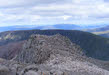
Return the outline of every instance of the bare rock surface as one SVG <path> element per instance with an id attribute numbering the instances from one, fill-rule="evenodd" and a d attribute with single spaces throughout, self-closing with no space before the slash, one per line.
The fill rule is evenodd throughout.
<path id="1" fill-rule="evenodd" d="M 36 63 L 40 64 L 47 60 L 49 57 L 50 59 L 50 55 L 54 54 L 58 54 L 64 56 L 71 56 L 75 58 L 77 58 L 83 55 L 81 48 L 75 44 L 71 42 L 68 38 L 63 36 L 59 34 L 53 36 L 39 35 L 35 35 L 31 36 L 29 40 L 24 44 L 23 49 L 19 55 L 17 56 L 16 60 L 20 62 L 27 63 Z"/>

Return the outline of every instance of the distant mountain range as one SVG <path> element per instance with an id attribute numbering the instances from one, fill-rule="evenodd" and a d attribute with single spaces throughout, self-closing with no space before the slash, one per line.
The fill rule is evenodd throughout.
<path id="1" fill-rule="evenodd" d="M 98 28 L 85 30 L 87 31 L 95 34 L 98 35 L 105 37 L 108 37 L 109 39 L 109 25 L 107 26 Z"/>
<path id="2" fill-rule="evenodd" d="M 0 32 L 6 31 L 10 31 L 21 30 L 27 30 L 38 29 L 42 30 L 51 29 L 56 29 L 69 30 L 79 30 L 90 29 L 97 28 L 99 27 L 95 25 L 92 26 L 92 25 L 87 26 L 83 25 L 79 26 L 81 25 L 69 24 L 57 24 L 55 25 L 45 25 L 41 26 L 33 25 L 26 25 L 18 26 L 20 25 L 8 26 L 0 27 Z M 101 27 L 103 26 L 98 26 L 100 27 Z"/>

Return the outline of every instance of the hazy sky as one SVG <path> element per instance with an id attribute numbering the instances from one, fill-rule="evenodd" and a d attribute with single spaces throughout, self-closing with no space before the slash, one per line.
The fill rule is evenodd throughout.
<path id="1" fill-rule="evenodd" d="M 40 25 L 57 24 L 63 23 L 78 24 L 87 24 L 85 25 L 92 24 L 101 24 L 105 23 L 108 24 L 109 18 L 109 0 L 0 0 L 0 26 L 18 25 Z"/>

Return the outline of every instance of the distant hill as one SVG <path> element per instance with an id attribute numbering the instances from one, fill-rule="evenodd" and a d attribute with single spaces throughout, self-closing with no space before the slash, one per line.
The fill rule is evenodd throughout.
<path id="1" fill-rule="evenodd" d="M 42 30 L 51 29 L 57 29 L 70 30 L 78 30 L 89 29 L 98 28 L 98 26 L 94 25 L 84 26 L 86 25 L 82 25 L 68 24 L 58 24 L 54 25 L 45 25 L 41 26 L 35 25 L 21 25 L 23 26 L 18 25 L 10 26 L 0 27 L 0 32 L 6 31 L 10 31 L 21 30 L 27 30 L 38 29 Z M 100 25 L 99 27 L 101 27 Z"/>
<path id="2" fill-rule="evenodd" d="M 87 31 L 92 32 L 102 32 L 100 31 L 104 32 L 102 31 L 108 31 L 109 29 L 109 25 L 106 26 L 97 28 L 89 30 Z"/>
<path id="3" fill-rule="evenodd" d="M 87 56 L 92 57 L 97 59 L 108 60 L 109 60 L 109 40 L 108 38 L 104 38 L 100 36 L 95 35 L 91 33 L 81 31 L 73 30 L 24 30 L 20 31 L 13 31 L 1 32 L 0 35 L 0 46 L 4 46 L 4 49 L 6 45 L 12 43 L 16 43 L 20 41 L 23 41 L 29 39 L 29 37 L 33 34 L 49 35 L 61 34 L 62 35 L 67 37 L 74 43 L 80 46 L 83 50 L 83 51 Z M 8 48 L 7 49 L 8 51 Z"/>
<path id="4" fill-rule="evenodd" d="M 17 26 L 10 26 L 0 27 L 0 32 L 6 31 L 10 31 L 21 30 L 25 30 L 38 29 L 42 30 L 49 29 L 58 29 L 71 30 L 79 30 L 84 28 L 82 27 L 77 25 L 71 24 L 57 24 L 55 25 L 47 25 L 39 26 L 35 25 L 37 26 L 33 25 L 29 25 Z"/>
<path id="5" fill-rule="evenodd" d="M 109 25 L 104 27 L 93 29 L 89 29 L 85 31 L 87 31 L 95 34 L 98 35 L 105 37 L 108 37 L 109 39 Z"/>
<path id="6" fill-rule="evenodd" d="M 58 29 L 71 30 L 78 30 L 83 29 L 83 27 L 78 25 L 70 24 L 57 24 L 55 25 L 48 25 L 42 26 L 38 26 L 37 29 L 43 29 L 41 30 L 48 29 Z"/>

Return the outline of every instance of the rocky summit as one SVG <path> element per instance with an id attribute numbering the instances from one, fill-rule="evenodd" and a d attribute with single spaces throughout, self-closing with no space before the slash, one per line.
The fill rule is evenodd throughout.
<path id="1" fill-rule="evenodd" d="M 47 60 L 52 56 L 50 55 L 56 55 L 56 54 L 60 55 L 64 57 L 66 56 L 67 57 L 69 56 L 74 57 L 78 57 L 83 55 L 82 50 L 80 47 L 73 43 L 66 37 L 63 36 L 59 34 L 51 36 L 41 35 L 33 35 L 30 37 L 31 38 L 27 40 L 23 47 L 23 49 L 17 57 L 16 59 L 20 62 L 31 63 L 41 64 L 42 63 Z"/>
<path id="2" fill-rule="evenodd" d="M 86 56 L 85 55 L 83 51 L 79 46 L 72 42 L 66 37 L 59 34 L 57 34 L 52 36 L 42 35 L 33 35 L 26 41 L 25 42 L 22 47 L 23 47 L 21 51 L 11 60 L 0 59 L 0 75 L 109 75 L 108 66 L 108 62 L 102 62 L 102 61 L 91 58 L 90 58 Z"/>

